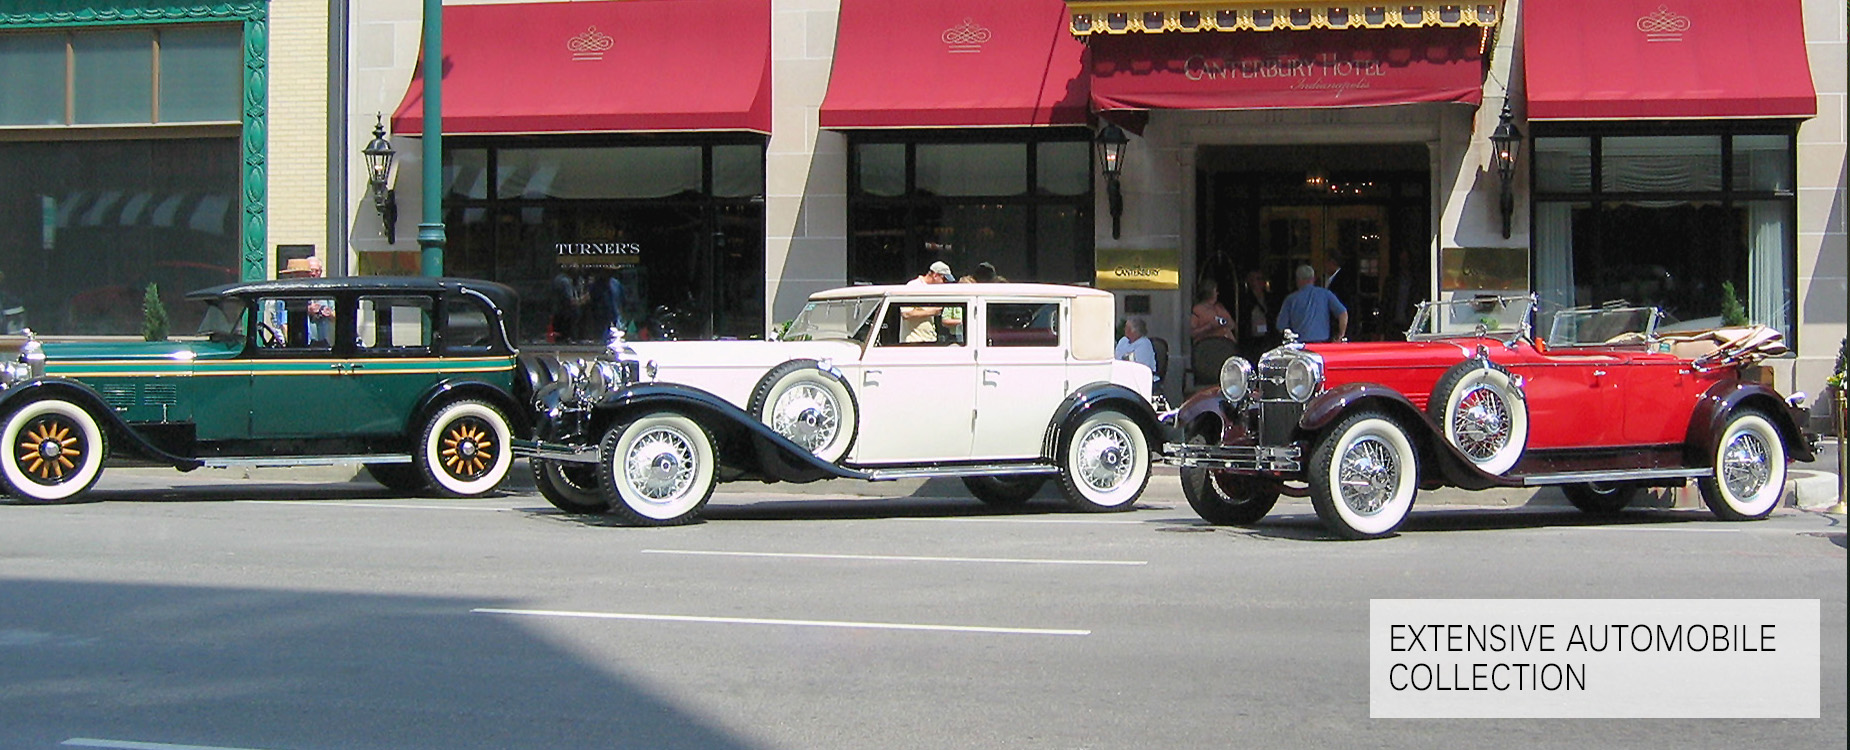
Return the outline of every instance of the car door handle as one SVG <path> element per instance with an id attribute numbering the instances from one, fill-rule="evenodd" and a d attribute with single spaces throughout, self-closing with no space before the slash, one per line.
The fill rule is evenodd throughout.
<path id="1" fill-rule="evenodd" d="M 983 383 L 987 385 L 999 385 L 999 378 L 1002 373 L 997 369 L 985 368 L 982 370 L 983 376 Z"/>
<path id="2" fill-rule="evenodd" d="M 1608 372 L 1598 369 L 1594 369 L 1592 375 L 1597 378 L 1605 376 Z"/>
<path id="3" fill-rule="evenodd" d="M 357 370 L 364 369 L 365 365 L 362 363 L 352 363 L 347 365 L 348 371 L 353 371 Z"/>
<path id="4" fill-rule="evenodd" d="M 881 370 L 875 370 L 871 369 L 863 371 L 863 386 L 868 387 L 876 386 L 879 384 L 877 376 L 881 375 Z"/>

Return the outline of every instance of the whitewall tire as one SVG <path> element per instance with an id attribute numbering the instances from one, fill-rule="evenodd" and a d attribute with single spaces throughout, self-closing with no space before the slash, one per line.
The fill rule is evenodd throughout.
<path id="1" fill-rule="evenodd" d="M 1443 426 L 1445 437 L 1481 470 L 1489 474 L 1500 475 L 1515 467 L 1525 450 L 1529 423 L 1526 403 L 1509 372 L 1501 366 L 1478 360 L 1468 360 L 1454 366 L 1443 375 L 1434 388 L 1428 408 L 1432 415 Z"/>
<path id="2" fill-rule="evenodd" d="M 1408 516 L 1417 491 L 1417 454 L 1404 428 L 1392 419 L 1377 412 L 1363 410 L 1345 418 L 1325 433 L 1312 455 L 1308 478 L 1313 506 L 1325 525 L 1338 535 L 1350 539 L 1375 538 L 1393 533 Z"/>
<path id="3" fill-rule="evenodd" d="M 1139 425 L 1128 415 L 1114 409 L 1103 409 L 1085 416 L 1068 436 L 1061 458 L 1061 486 L 1071 505 L 1078 510 L 1090 512 L 1124 511 L 1132 508 L 1149 480 L 1151 463 L 1148 441 Z"/>
<path id="4" fill-rule="evenodd" d="M 1765 415 L 1757 411 L 1741 410 L 1731 415 L 1712 456 L 1714 470 L 1712 476 L 1698 480 L 1699 490 L 1706 504 L 1715 515 L 1724 520 L 1739 521 L 1764 519 L 1776 507 L 1784 492 L 1787 469 L 1787 454 L 1778 430 Z"/>
<path id="5" fill-rule="evenodd" d="M 645 526 L 679 525 L 693 522 L 715 489 L 716 455 L 712 439 L 700 425 L 680 413 L 658 411 L 612 427 L 600 442 L 599 478 L 602 492 L 612 511 L 630 524 Z"/>
<path id="6" fill-rule="evenodd" d="M 0 435 L 5 453 L 0 456 L 0 474 L 14 496 L 31 501 L 52 502 L 71 499 L 90 489 L 100 476 L 103 461 L 107 453 L 106 439 L 94 416 L 76 404 L 57 397 L 29 402 L 7 417 Z"/>
<path id="7" fill-rule="evenodd" d="M 430 486 L 440 494 L 455 497 L 477 496 L 492 490 L 504 480 L 512 464 L 511 431 L 507 418 L 495 407 L 479 401 L 464 400 L 450 403 L 440 408 L 427 422 L 419 443 L 418 464 Z"/>

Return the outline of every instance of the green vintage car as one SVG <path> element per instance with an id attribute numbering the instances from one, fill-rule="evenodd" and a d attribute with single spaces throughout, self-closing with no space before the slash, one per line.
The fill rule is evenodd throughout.
<path id="1" fill-rule="evenodd" d="M 452 497 L 488 493 L 503 480 L 511 464 L 510 440 L 530 422 L 515 390 L 519 371 L 508 325 L 517 311 L 514 291 L 498 283 L 448 278 L 357 277 L 235 283 L 192 292 L 187 299 L 207 306 L 198 335 L 177 342 L 42 343 L 29 334 L 16 362 L 0 363 L 0 485 L 17 498 L 43 502 L 73 500 L 95 484 L 106 464 L 166 465 L 185 471 L 201 467 L 268 467 L 360 463 L 385 486 L 407 492 L 428 488 Z"/>

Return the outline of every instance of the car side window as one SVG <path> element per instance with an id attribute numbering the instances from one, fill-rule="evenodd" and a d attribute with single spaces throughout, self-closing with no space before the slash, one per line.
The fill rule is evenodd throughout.
<path id="1" fill-rule="evenodd" d="M 358 302 L 357 346 L 360 354 L 367 356 L 404 356 L 425 355 L 429 353 L 433 338 L 432 300 L 428 297 L 362 296 Z"/>
<path id="2" fill-rule="evenodd" d="M 985 344 L 990 347 L 1057 347 L 1060 343 L 1058 326 L 1060 305 L 1056 302 L 1034 303 L 992 303 L 987 305 Z"/>
<path id="3" fill-rule="evenodd" d="M 313 298 L 262 298 L 258 303 L 259 316 L 257 321 L 258 345 L 265 350 L 288 351 L 328 351 L 332 349 L 336 322 L 336 302 L 333 298 L 317 297 Z"/>
<path id="4" fill-rule="evenodd" d="M 442 349 L 444 353 L 452 355 L 485 354 L 490 352 L 496 340 L 494 331 L 497 324 L 491 310 L 480 300 L 472 297 L 458 295 L 445 298 Z"/>
<path id="5" fill-rule="evenodd" d="M 961 302 L 921 304 L 890 304 L 883 318 L 877 345 L 885 347 L 900 346 L 962 346 L 967 343 L 964 322 L 968 304 Z"/>

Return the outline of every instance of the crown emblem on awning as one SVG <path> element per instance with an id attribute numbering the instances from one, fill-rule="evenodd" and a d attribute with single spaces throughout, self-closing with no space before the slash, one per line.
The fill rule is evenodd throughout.
<path id="1" fill-rule="evenodd" d="M 1647 42 L 1681 42 L 1684 33 L 1690 30 L 1692 23 L 1690 18 L 1670 11 L 1666 5 L 1660 5 L 1655 12 L 1639 17 L 1635 27 L 1645 35 Z"/>
<path id="2" fill-rule="evenodd" d="M 595 26 L 590 26 L 585 32 L 568 40 L 566 45 L 574 61 L 595 61 L 602 60 L 605 53 L 614 48 L 614 38 L 597 30 Z"/>
<path id="3" fill-rule="evenodd" d="M 984 44 L 991 40 L 992 34 L 991 30 L 976 24 L 969 18 L 964 18 L 962 24 L 946 29 L 940 37 L 952 53 L 979 53 Z"/>

